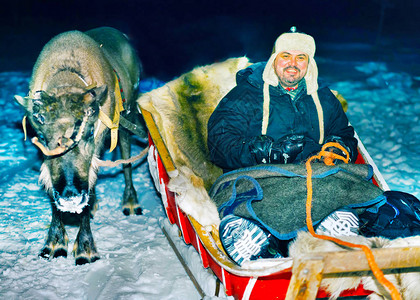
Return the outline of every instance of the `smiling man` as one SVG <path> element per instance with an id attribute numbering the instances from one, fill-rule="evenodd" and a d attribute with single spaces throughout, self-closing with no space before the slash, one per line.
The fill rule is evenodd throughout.
<path id="1" fill-rule="evenodd" d="M 308 66 L 308 55 L 300 51 L 290 50 L 279 53 L 276 57 L 274 64 L 274 68 L 277 75 L 279 79 L 280 85 L 287 90 L 292 90 L 293 88 L 297 88 L 298 83 L 303 79 L 306 74 Z"/>
<path id="2" fill-rule="evenodd" d="M 318 69 L 314 58 L 315 50 L 315 41 L 311 36 L 297 31 L 293 26 L 290 31 L 278 36 L 271 55 L 267 62 L 256 63 L 237 73 L 237 85 L 222 99 L 210 118 L 208 124 L 208 145 L 211 160 L 226 171 L 258 164 L 271 163 L 271 164 L 298 163 L 317 153 L 326 142 L 338 142 L 348 150 L 353 162 L 357 156 L 357 140 L 339 101 L 327 86 L 318 86 Z"/>

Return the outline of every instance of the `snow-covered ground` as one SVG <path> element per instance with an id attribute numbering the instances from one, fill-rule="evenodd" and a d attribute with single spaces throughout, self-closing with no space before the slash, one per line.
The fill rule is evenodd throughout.
<path id="1" fill-rule="evenodd" d="M 48 261 L 38 258 L 38 253 L 43 245 L 50 221 L 50 205 L 45 193 L 37 183 L 41 160 L 37 149 L 28 141 L 24 141 L 20 122 L 24 114 L 12 99 L 14 94 L 26 95 L 30 72 L 16 72 L 0 73 L 0 133 L 0 299 L 201 299 L 161 230 L 165 217 L 159 197 L 156 193 L 145 162 L 135 163 L 134 181 L 144 212 L 142 216 L 123 216 L 119 205 L 122 197 L 124 181 L 121 169 L 101 168 L 97 188 L 100 207 L 91 223 L 93 233 L 101 259 L 91 265 L 75 266 L 72 256 Z M 336 76 L 329 74 L 328 80 L 334 83 L 330 86 L 338 91 L 349 101 L 349 118 L 391 189 L 408 192 L 420 198 L 420 75 L 391 71 L 386 62 L 342 61 L 338 66 L 336 61 L 320 57 L 318 61 L 321 71 L 335 68 L 349 74 L 348 79 L 340 73 Z M 210 297 L 215 286 L 207 270 L 196 275 Z M 184 255 L 199 269 L 199 259 L 192 248 L 185 246 L 179 241 Z M 67 227 L 70 240 L 70 249 L 77 233 L 77 227 Z M 133 150 L 135 154 L 141 151 L 142 145 L 135 139 Z M 115 155 L 108 155 L 105 159 L 116 159 Z M 171 233 L 176 237 L 177 230 L 172 227 Z M 146 79 L 145 85 L 151 82 Z"/>
<path id="2" fill-rule="evenodd" d="M 404 72 L 398 73 L 389 71 L 386 63 L 364 62 L 355 66 L 355 70 L 360 73 L 360 80 L 344 81 L 334 83 L 330 86 L 340 92 L 349 102 L 348 116 L 350 121 L 387 182 L 391 190 L 398 190 L 413 194 L 419 199 L 420 195 L 420 71 L 416 77 Z"/>

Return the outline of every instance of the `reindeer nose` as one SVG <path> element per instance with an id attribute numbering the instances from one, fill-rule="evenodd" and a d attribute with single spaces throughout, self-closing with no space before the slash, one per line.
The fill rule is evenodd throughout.
<path id="1" fill-rule="evenodd" d="M 64 147 L 69 145 L 69 143 L 70 139 L 65 137 L 60 137 L 57 142 L 58 146 L 60 147 Z"/>
<path id="2" fill-rule="evenodd" d="M 75 185 L 69 185 L 65 187 L 63 191 L 63 197 L 66 198 L 70 198 L 79 195 L 79 193 L 75 187 L 73 186 Z"/>

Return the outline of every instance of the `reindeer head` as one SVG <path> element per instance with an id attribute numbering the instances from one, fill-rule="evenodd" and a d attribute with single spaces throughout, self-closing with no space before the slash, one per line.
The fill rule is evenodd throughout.
<path id="1" fill-rule="evenodd" d="M 56 89 L 49 93 L 42 91 L 36 91 L 32 97 L 15 96 L 15 100 L 25 109 L 27 117 L 37 136 L 32 141 L 41 149 L 45 156 L 40 178 L 58 208 L 63 211 L 80 212 L 84 206 L 88 204 L 89 186 L 89 178 L 92 158 L 95 150 L 94 138 L 95 124 L 98 120 L 99 108 L 106 97 L 107 89 L 106 86 L 85 90 L 76 88 Z"/>

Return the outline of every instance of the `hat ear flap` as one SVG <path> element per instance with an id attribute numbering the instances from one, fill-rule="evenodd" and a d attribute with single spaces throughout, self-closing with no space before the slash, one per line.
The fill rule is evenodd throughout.
<path id="1" fill-rule="evenodd" d="M 268 85 L 276 86 L 278 85 L 279 81 L 274 69 L 274 64 L 277 54 L 275 53 L 273 53 L 267 62 L 267 63 L 264 70 L 262 75 L 263 79 L 264 82 L 270 84 Z"/>
<path id="2" fill-rule="evenodd" d="M 307 72 L 304 78 L 305 78 L 306 85 L 307 89 L 307 94 L 310 95 L 312 94 L 318 90 L 318 70 L 316 62 L 314 58 L 310 58 L 309 60 Z"/>

